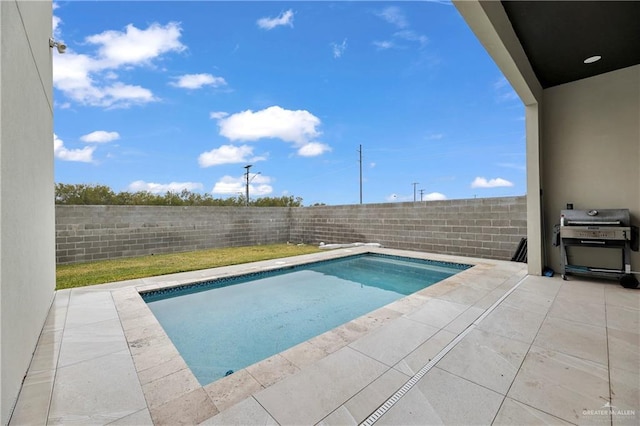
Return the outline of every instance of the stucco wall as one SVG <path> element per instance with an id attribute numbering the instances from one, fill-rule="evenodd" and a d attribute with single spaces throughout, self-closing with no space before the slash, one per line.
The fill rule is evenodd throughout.
<path id="1" fill-rule="evenodd" d="M 542 153 L 544 200 L 545 204 L 544 219 L 548 262 L 557 271 L 560 265 L 559 248 L 551 246 L 553 225 L 559 222 L 560 210 L 566 208 L 566 203 L 573 203 L 575 209 L 629 208 L 636 226 L 640 223 L 640 65 L 547 89 L 543 92 L 542 125 Z M 615 257 L 619 266 L 620 254 L 618 250 L 609 250 L 605 254 L 604 250 L 584 250 L 576 255 L 584 256 L 586 262 L 600 262 L 602 257 Z M 637 271 L 640 267 L 640 253 L 632 251 L 632 268 Z"/>
<path id="2" fill-rule="evenodd" d="M 54 195 L 52 127 L 52 90 L 51 57 L 48 41 L 51 31 L 51 3 L 46 1 L 0 1 L 0 348 L 0 380 L 1 386 L 0 409 L 0 423 L 7 423 L 28 367 L 53 296 L 55 284 Z"/>
<path id="3" fill-rule="evenodd" d="M 331 243 L 376 242 L 388 247 L 501 259 L 510 259 L 522 237 L 526 236 L 526 197 L 507 197 L 501 198 L 438 201 L 421 203 L 398 203 L 292 208 L 127 206 L 56 206 L 57 263 L 67 263 L 150 254 L 187 251 L 207 248 L 290 242 L 316 244 L 320 242 Z"/>

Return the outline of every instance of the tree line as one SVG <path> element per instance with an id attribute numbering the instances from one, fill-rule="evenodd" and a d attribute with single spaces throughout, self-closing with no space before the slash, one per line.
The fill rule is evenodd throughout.
<path id="1" fill-rule="evenodd" d="M 56 183 L 55 188 L 55 203 L 63 205 L 156 205 L 179 206 L 247 206 L 247 199 L 242 195 L 226 198 L 215 198 L 210 194 L 193 193 L 185 189 L 179 192 L 173 192 L 169 191 L 163 194 L 156 194 L 146 191 L 129 192 L 125 191 L 116 193 L 107 185 L 75 184 Z M 284 196 L 281 197 L 259 197 L 248 202 L 249 206 L 268 207 L 302 207 L 302 197 Z"/>

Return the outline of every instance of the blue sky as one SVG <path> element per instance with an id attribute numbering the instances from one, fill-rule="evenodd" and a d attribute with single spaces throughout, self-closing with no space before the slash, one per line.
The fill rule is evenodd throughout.
<path id="1" fill-rule="evenodd" d="M 55 181 L 59 183 L 108 184 L 115 192 L 146 190 L 158 193 L 185 189 L 224 198 L 245 193 L 244 166 L 252 163 L 250 197 L 294 195 L 303 198 L 303 204 L 355 204 L 359 202 L 359 148 L 362 144 L 363 203 L 413 201 L 415 187 L 417 200 L 471 198 L 525 194 L 525 153 L 524 106 L 452 4 L 445 2 L 228 2 L 206 1 L 184 2 L 98 2 L 71 1 L 54 3 L 54 37 L 69 46 L 65 54 L 53 53 Z"/>

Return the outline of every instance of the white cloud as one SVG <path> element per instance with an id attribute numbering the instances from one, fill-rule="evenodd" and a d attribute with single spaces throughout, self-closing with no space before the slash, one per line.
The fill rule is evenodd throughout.
<path id="1" fill-rule="evenodd" d="M 227 83 L 224 78 L 214 76 L 210 74 L 187 74 L 176 78 L 178 81 L 170 83 L 173 86 L 181 88 L 192 89 L 199 89 L 205 86 L 209 86 L 216 87 L 225 86 Z"/>
<path id="2" fill-rule="evenodd" d="M 498 102 L 506 102 L 515 100 L 519 100 L 518 94 L 514 91 L 509 82 L 503 75 L 497 81 L 493 83 L 493 87 L 496 93 L 496 98 Z"/>
<path id="3" fill-rule="evenodd" d="M 246 193 L 246 178 L 243 176 L 235 178 L 231 176 L 225 175 L 217 182 L 215 184 L 211 192 L 215 194 L 238 195 Z M 249 189 L 249 197 L 267 195 L 272 193 L 273 189 L 271 185 L 271 178 L 260 174 L 254 176 L 254 178 L 250 180 Z"/>
<path id="4" fill-rule="evenodd" d="M 321 155 L 326 152 L 331 151 L 331 147 L 325 144 L 317 142 L 311 142 L 301 146 L 298 150 L 298 155 L 305 157 L 312 157 Z"/>
<path id="5" fill-rule="evenodd" d="M 145 30 L 138 29 L 132 24 L 127 25 L 124 31 L 108 31 L 87 37 L 85 41 L 91 44 L 98 45 L 98 56 L 101 68 L 117 68 L 123 65 L 134 65 L 147 64 L 162 54 L 174 51 L 181 52 L 187 48 L 179 40 L 182 30 L 179 24 L 175 22 L 171 22 L 164 26 L 154 22 Z"/>
<path id="6" fill-rule="evenodd" d="M 281 26 L 286 26 L 293 27 L 294 12 L 290 9 L 281 13 L 279 16 L 274 18 L 270 18 L 266 17 L 258 19 L 257 24 L 261 29 L 270 30 L 276 27 Z"/>
<path id="7" fill-rule="evenodd" d="M 163 194 L 169 192 L 178 193 L 185 189 L 189 191 L 200 190 L 204 187 L 201 183 L 193 182 L 173 182 L 166 184 L 147 182 L 139 180 L 129 184 L 127 189 L 133 192 L 144 191 L 156 194 Z"/>
<path id="8" fill-rule="evenodd" d="M 224 164 L 245 163 L 252 163 L 266 159 L 265 157 L 253 156 L 253 148 L 246 145 L 239 146 L 231 145 L 222 145 L 220 147 L 199 155 L 198 162 L 201 168 Z"/>
<path id="9" fill-rule="evenodd" d="M 124 31 L 108 31 L 85 38 L 86 44 L 98 45 L 96 54 L 79 54 L 68 48 L 65 55 L 53 55 L 53 77 L 54 87 L 63 92 L 66 97 L 80 104 L 110 108 L 127 107 L 136 104 L 144 104 L 158 100 L 149 89 L 133 84 L 125 84 L 117 80 L 118 76 L 114 70 L 127 69 L 131 67 L 148 65 L 165 53 L 182 51 L 187 48 L 179 41 L 181 29 L 178 24 L 173 22 L 163 26 L 157 23 L 151 24 L 147 29 L 141 30 L 129 24 Z"/>
<path id="10" fill-rule="evenodd" d="M 307 157 L 320 155 L 331 150 L 329 146 L 315 140 L 321 133 L 318 129 L 321 122 L 317 117 L 305 110 L 286 110 L 276 105 L 262 110 L 254 112 L 249 110 L 227 116 L 216 112 L 215 117 L 219 117 L 218 122 L 220 129 L 220 134 L 232 141 L 255 141 L 266 138 L 277 138 L 294 144 L 298 149 L 298 155 Z M 214 118 L 213 112 L 210 117 Z"/>
<path id="11" fill-rule="evenodd" d="M 474 181 L 471 184 L 471 188 L 485 188 L 506 187 L 510 187 L 515 185 L 511 182 L 501 178 L 497 178 L 488 180 L 483 177 L 476 177 Z"/>
<path id="12" fill-rule="evenodd" d="M 60 25 L 63 21 L 58 17 L 54 15 L 52 17 L 52 33 L 55 39 L 58 39 L 61 35 Z"/>
<path id="13" fill-rule="evenodd" d="M 419 34 L 412 30 L 404 30 L 397 32 L 393 35 L 395 36 L 408 41 L 413 41 L 419 43 L 421 47 L 426 45 L 428 42 L 428 37 L 424 35 Z"/>
<path id="14" fill-rule="evenodd" d="M 308 156 L 311 153 L 326 152 L 329 147 L 314 140 L 322 134 L 318 129 L 321 123 L 317 117 L 305 110 L 286 110 L 276 105 L 262 110 L 254 112 L 250 110 L 243 111 L 218 120 L 221 135 L 232 141 L 255 141 L 266 138 L 277 138 L 292 143 Z"/>
<path id="15" fill-rule="evenodd" d="M 421 197 L 423 201 L 431 201 L 442 200 L 446 200 L 447 198 L 444 194 L 437 192 L 431 192 L 433 193 L 425 194 Z"/>
<path id="16" fill-rule="evenodd" d="M 54 144 L 54 157 L 64 161 L 84 162 L 89 163 L 93 162 L 93 158 L 92 155 L 96 148 L 95 146 L 87 146 L 81 149 L 69 149 L 64 146 L 64 142 L 60 139 L 54 134 L 53 142 Z"/>
<path id="17" fill-rule="evenodd" d="M 86 55 L 73 53 L 69 50 L 63 55 L 53 55 L 53 82 L 55 87 L 63 92 L 69 97 L 79 102 L 87 103 L 91 100 L 95 99 L 99 100 L 102 96 L 98 88 L 94 87 L 95 83 L 90 74 L 98 69 L 94 59 Z"/>
<path id="18" fill-rule="evenodd" d="M 376 13 L 378 16 L 399 29 L 393 35 L 394 40 L 376 41 L 373 42 L 374 46 L 379 50 L 396 49 L 402 49 L 407 48 L 406 41 L 418 43 L 422 48 L 429 42 L 428 37 L 409 28 L 410 26 L 408 21 L 403 11 L 399 8 L 395 6 L 390 6 Z"/>
<path id="19" fill-rule="evenodd" d="M 385 50 L 390 49 L 395 47 L 395 44 L 391 41 L 374 41 L 373 44 L 377 49 L 381 50 Z"/>
<path id="20" fill-rule="evenodd" d="M 80 140 L 87 143 L 106 143 L 120 138 L 119 132 L 110 132 L 99 130 L 101 131 L 95 131 L 80 137 Z"/>
<path id="21" fill-rule="evenodd" d="M 226 112 L 220 111 L 216 111 L 218 112 L 211 112 L 210 114 L 210 118 L 213 119 L 219 119 L 227 117 L 229 114 Z"/>
<path id="22" fill-rule="evenodd" d="M 347 40 L 345 39 L 339 44 L 335 43 L 331 43 L 334 58 L 339 58 L 343 55 L 347 48 Z"/>
<path id="23" fill-rule="evenodd" d="M 382 18 L 389 23 L 399 28 L 404 28 L 408 26 L 407 20 L 403 12 L 398 7 L 394 6 L 390 6 L 377 13 L 378 16 Z"/>
<path id="24" fill-rule="evenodd" d="M 110 106 L 118 103 L 122 106 L 127 106 L 133 104 L 142 104 L 158 100 L 157 99 L 150 90 L 136 85 L 129 85 L 119 82 L 107 87 L 105 87 L 103 91 L 104 95 L 103 102 Z"/>
<path id="25" fill-rule="evenodd" d="M 444 136 L 444 134 L 440 133 L 432 133 L 434 134 L 430 134 L 425 137 L 426 140 L 441 140 Z"/>
<path id="26" fill-rule="evenodd" d="M 53 15 L 52 16 L 52 34 L 54 38 L 54 39 L 58 40 L 60 38 L 61 34 L 60 25 L 62 22 L 61 18 L 57 16 Z M 57 3 L 53 2 L 52 5 L 52 10 L 54 11 L 60 7 Z"/>
<path id="27" fill-rule="evenodd" d="M 513 89 L 508 89 L 510 90 L 507 90 L 502 93 L 498 94 L 497 98 L 499 102 L 506 102 L 510 101 L 519 100 L 519 96 L 518 95 Z"/>

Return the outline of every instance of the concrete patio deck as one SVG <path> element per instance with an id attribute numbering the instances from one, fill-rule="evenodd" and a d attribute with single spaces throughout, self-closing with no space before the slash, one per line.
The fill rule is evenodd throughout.
<path id="1" fill-rule="evenodd" d="M 498 424 L 556 424 L 635 425 L 640 424 L 640 290 L 625 289 L 614 282 L 527 276 L 525 264 L 366 247 L 345 249 L 285 259 L 61 291 L 57 292 L 10 423 L 11 425 L 84 424 L 140 425 L 149 424 L 268 424 L 323 425 L 378 424 Z M 140 291 L 368 251 L 476 265 L 472 268 L 204 387 L 199 384 L 139 295 Z"/>

